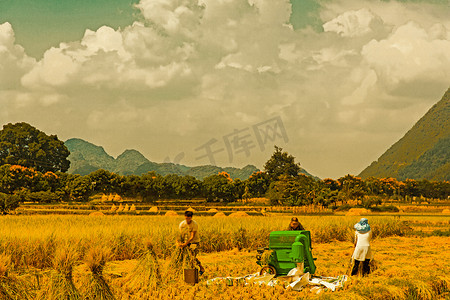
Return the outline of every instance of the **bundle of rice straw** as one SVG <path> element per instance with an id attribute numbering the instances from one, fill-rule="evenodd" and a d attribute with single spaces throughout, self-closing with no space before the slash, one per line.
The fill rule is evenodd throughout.
<path id="1" fill-rule="evenodd" d="M 274 254 L 274 250 L 267 250 L 263 252 L 261 256 L 261 265 L 268 265 L 271 260 L 271 256 Z"/>
<path id="2" fill-rule="evenodd" d="M 50 275 L 49 283 L 44 291 L 43 299 L 50 299 L 54 300 L 65 299 L 83 299 L 75 286 L 73 282 L 73 268 L 78 259 L 78 255 L 76 249 L 69 245 L 64 245 L 56 249 L 54 257 L 52 262 L 54 270 Z"/>
<path id="3" fill-rule="evenodd" d="M 98 299 L 111 300 L 115 299 L 113 294 L 103 275 L 103 271 L 106 263 L 111 257 L 111 251 L 107 248 L 99 246 L 94 246 L 88 250 L 84 258 L 84 261 L 90 272 L 88 273 L 87 277 L 83 279 L 82 291 L 86 299 Z"/>
<path id="4" fill-rule="evenodd" d="M 170 279 L 176 279 L 181 280 L 183 276 L 183 269 L 192 269 L 197 266 L 197 262 L 194 254 L 192 249 L 189 246 L 181 248 L 178 245 L 173 252 L 171 258 L 170 264 L 169 264 L 167 277 Z"/>
<path id="5" fill-rule="evenodd" d="M 0 254 L 0 299 L 10 300 L 19 299 L 30 299 L 34 297 L 31 293 L 32 289 L 26 281 L 22 280 L 15 276 L 10 273 L 13 267 L 11 261 L 10 256 Z"/>
<path id="6" fill-rule="evenodd" d="M 158 260 L 151 241 L 147 240 L 144 243 L 146 247 L 146 250 L 140 258 L 137 264 L 131 273 L 127 276 L 126 280 L 126 284 L 130 291 L 152 292 L 161 282 L 161 275 Z"/>

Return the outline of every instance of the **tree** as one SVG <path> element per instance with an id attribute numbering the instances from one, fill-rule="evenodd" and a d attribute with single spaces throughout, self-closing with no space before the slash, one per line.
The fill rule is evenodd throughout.
<path id="1" fill-rule="evenodd" d="M 306 175 L 301 175 L 297 177 L 290 177 L 286 175 L 279 176 L 279 180 L 272 182 L 267 193 L 269 198 L 273 204 L 290 205 L 300 206 L 303 205 L 308 205 L 313 203 L 315 198 L 319 191 L 319 187 L 317 182 L 311 177 Z"/>
<path id="2" fill-rule="evenodd" d="M 268 174 L 264 172 L 259 171 L 254 173 L 245 181 L 246 192 L 247 190 L 248 195 L 251 199 L 251 197 L 264 197 L 270 185 L 270 180 Z"/>
<path id="3" fill-rule="evenodd" d="M 104 193 L 102 194 L 116 193 L 120 191 L 121 184 L 123 180 L 121 176 L 103 169 L 99 169 L 87 175 L 92 185 L 94 193 Z"/>
<path id="4" fill-rule="evenodd" d="M 74 175 L 75 176 L 71 176 L 67 183 L 68 184 L 68 188 L 70 192 L 70 198 L 71 200 L 87 202 L 89 200 L 89 196 L 92 194 L 93 190 L 91 182 L 88 176 Z"/>
<path id="5" fill-rule="evenodd" d="M 11 210 L 12 210 L 16 209 L 19 205 L 20 197 L 14 194 L 9 194 L 1 193 L 0 191 L 0 213 L 5 215 L 6 214 Z"/>
<path id="6" fill-rule="evenodd" d="M 56 135 L 48 135 L 32 126 L 23 122 L 14 124 L 10 123 L 3 126 L 3 130 L 0 130 L 0 165 L 9 164 L 35 168 L 34 169 L 44 173 L 48 171 L 54 172 L 58 171 L 65 172 L 69 169 L 70 161 L 66 159 L 70 153 L 64 143 L 58 139 Z"/>
<path id="7" fill-rule="evenodd" d="M 265 171 L 273 182 L 283 175 L 290 177 L 297 177 L 301 169 L 300 164 L 295 163 L 295 158 L 287 153 L 282 151 L 282 148 L 275 146 L 275 150 L 270 159 L 265 163 L 264 168 Z"/>
<path id="8" fill-rule="evenodd" d="M 215 201 L 213 202 L 220 201 L 230 202 L 235 200 L 236 196 L 234 192 L 234 188 L 233 181 L 227 173 L 223 172 L 216 175 L 212 175 L 207 177 L 203 179 L 203 185 L 205 190 L 206 196 L 208 202 Z"/>

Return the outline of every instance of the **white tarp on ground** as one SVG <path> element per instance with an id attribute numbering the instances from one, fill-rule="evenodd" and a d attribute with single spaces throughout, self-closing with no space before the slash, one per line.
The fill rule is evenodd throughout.
<path id="1" fill-rule="evenodd" d="M 309 288 L 318 294 L 324 291 L 330 290 L 334 292 L 337 288 L 342 288 L 347 280 L 347 275 L 340 275 L 336 277 L 311 276 L 310 273 L 300 274 L 296 268 L 294 268 L 289 272 L 287 276 L 274 277 L 274 275 L 264 275 L 260 276 L 259 273 L 252 274 L 241 277 L 219 277 L 208 280 L 205 284 L 209 285 L 218 282 L 225 281 L 229 286 L 243 284 L 243 285 L 254 284 L 262 285 L 264 284 L 269 286 L 282 285 L 289 289 L 296 291 L 299 291 L 305 288 Z"/>

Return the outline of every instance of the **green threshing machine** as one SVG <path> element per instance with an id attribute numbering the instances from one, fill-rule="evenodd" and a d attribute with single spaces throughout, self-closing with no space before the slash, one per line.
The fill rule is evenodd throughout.
<path id="1" fill-rule="evenodd" d="M 259 274 L 273 274 L 277 276 L 287 275 L 290 270 L 297 267 L 299 265 L 303 264 L 304 272 L 309 272 L 310 274 L 314 274 L 316 268 L 314 262 L 315 258 L 312 257 L 311 248 L 311 239 L 310 232 L 305 230 L 300 231 L 274 231 L 270 233 L 269 240 L 269 248 L 257 248 L 257 262 L 262 268 Z M 270 252 L 263 253 L 268 250 Z"/>

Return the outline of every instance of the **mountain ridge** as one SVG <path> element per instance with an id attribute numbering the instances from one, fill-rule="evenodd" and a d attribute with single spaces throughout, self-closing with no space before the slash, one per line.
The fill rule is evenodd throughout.
<path id="1" fill-rule="evenodd" d="M 87 175 L 96 170 L 102 169 L 122 175 L 141 175 L 153 171 L 164 176 L 170 174 L 174 174 L 182 176 L 192 176 L 201 180 L 205 177 L 223 172 L 227 172 L 233 180 L 237 178 L 244 180 L 248 178 L 255 172 L 260 171 L 255 165 L 247 165 L 243 168 L 231 167 L 222 167 L 211 165 L 205 165 L 189 167 L 184 165 L 167 162 L 158 163 L 148 160 L 145 156 L 135 149 L 127 149 L 115 158 L 111 156 L 105 151 L 103 147 L 95 145 L 82 139 L 76 138 L 71 138 L 64 143 L 70 152 L 69 159 L 71 163 L 68 173 L 83 175 Z M 300 173 L 319 179 L 302 168 Z"/>
<path id="2" fill-rule="evenodd" d="M 361 172 L 359 176 L 363 178 L 374 177 L 393 177 L 400 180 L 411 179 L 419 180 L 423 179 L 434 180 L 450 180 L 450 154 L 448 150 L 450 146 L 450 87 L 438 102 L 431 107 L 423 117 L 418 120 L 415 124 L 400 140 L 395 143 L 383 154 L 375 161 Z"/>
<path id="3" fill-rule="evenodd" d="M 122 175 L 141 175 L 151 171 L 155 172 L 162 175 L 174 174 L 182 176 L 189 175 L 201 179 L 208 176 L 222 172 L 228 172 L 231 178 L 245 180 L 255 172 L 260 170 L 252 165 L 248 165 L 242 168 L 228 167 L 222 167 L 207 165 L 190 167 L 178 164 L 170 163 L 157 163 L 149 160 L 137 150 L 133 149 L 128 149 L 115 158 L 109 155 L 102 147 L 78 138 L 71 138 L 64 143 L 70 152 L 68 159 L 72 162 L 68 172 L 72 174 L 87 175 L 92 172 L 99 169 L 104 169 Z"/>

